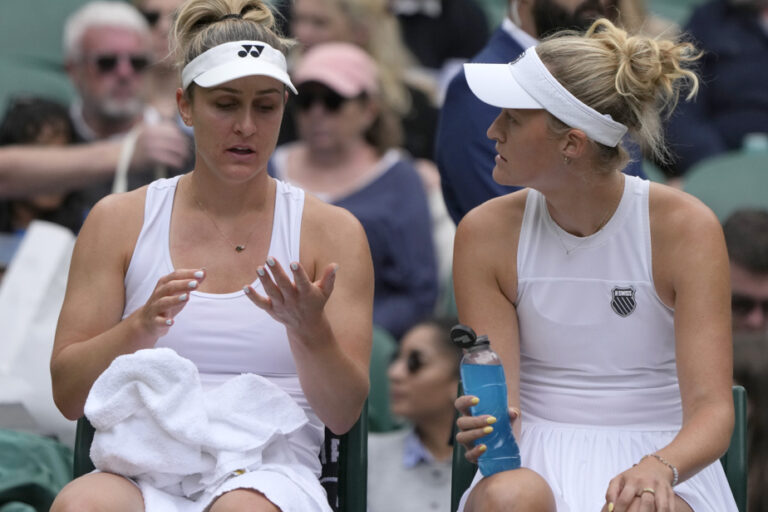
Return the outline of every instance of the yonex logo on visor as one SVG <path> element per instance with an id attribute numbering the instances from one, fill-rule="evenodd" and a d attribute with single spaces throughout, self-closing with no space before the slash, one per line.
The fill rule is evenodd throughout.
<path id="1" fill-rule="evenodd" d="M 259 57 L 265 45 L 242 45 L 243 50 L 238 52 L 238 56 L 244 58 L 250 55 L 253 57 Z"/>
<path id="2" fill-rule="evenodd" d="M 182 72 L 182 87 L 185 89 L 193 82 L 202 87 L 213 87 L 229 81 L 248 76 L 268 76 L 280 81 L 296 93 L 295 89 L 288 75 L 286 60 L 283 54 L 268 44 L 260 41 L 235 41 L 222 44 L 208 50 L 199 55 L 185 66 Z"/>

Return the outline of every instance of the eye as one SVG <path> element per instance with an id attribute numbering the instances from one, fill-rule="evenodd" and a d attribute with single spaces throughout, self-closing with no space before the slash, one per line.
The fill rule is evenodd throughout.
<path id="1" fill-rule="evenodd" d="M 217 109 L 226 110 L 230 110 L 236 107 L 238 103 L 231 101 L 217 101 L 216 100 L 215 105 Z"/>

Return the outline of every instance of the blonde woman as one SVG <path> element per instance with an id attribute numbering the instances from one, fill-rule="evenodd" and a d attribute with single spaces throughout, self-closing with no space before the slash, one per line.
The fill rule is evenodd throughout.
<path id="1" fill-rule="evenodd" d="M 483 477 L 478 474 L 462 505 L 464 511 L 724 512 L 737 510 L 719 459 L 728 447 L 734 419 L 731 394 L 732 368 L 728 259 L 720 225 L 712 212 L 696 199 L 677 190 L 622 174 L 628 155 L 620 143 L 627 130 L 657 155 L 662 155 L 659 112 L 675 105 L 681 86 L 688 82 L 696 89 L 697 77 L 688 68 L 697 55 L 691 45 L 627 34 L 606 20 L 599 20 L 584 34 L 567 32 L 544 41 L 511 64 L 466 64 L 469 86 L 482 101 L 503 109 L 487 131 L 496 148 L 494 179 L 502 184 L 528 187 L 482 204 L 463 219 L 456 232 L 454 274 L 459 321 L 488 336 L 504 363 L 513 428 L 520 445 L 523 468 Z M 468 415 L 473 396 L 462 396 L 455 403 L 462 413 L 457 440 L 468 448 L 467 457 L 474 461 L 484 453 L 483 429 L 507 418 Z"/>
<path id="2" fill-rule="evenodd" d="M 261 0 L 190 0 L 182 6 L 172 31 L 183 69 L 176 97 L 181 119 L 195 130 L 196 163 L 193 171 L 180 177 L 156 181 L 147 187 L 103 199 L 91 212 L 77 241 L 51 362 L 54 398 L 63 414 L 72 419 L 82 416 L 94 384 L 119 356 L 158 353 L 157 348 L 171 349 L 193 363 L 205 390 L 217 389 L 239 374 L 255 375 L 268 390 L 281 392 L 307 417 L 302 426 L 284 437 L 289 446 L 276 454 L 293 462 L 268 470 L 258 464 L 244 465 L 213 486 L 202 488 L 195 495 L 147 492 L 147 482 L 108 472 L 96 472 L 76 479 L 59 494 L 51 510 L 197 510 L 224 511 L 331 510 L 319 482 L 319 452 L 325 426 L 337 434 L 347 431 L 359 417 L 367 392 L 371 336 L 372 264 L 364 232 L 352 215 L 267 176 L 267 163 L 274 149 L 287 97 L 295 89 L 288 76 L 284 54 L 288 43 L 275 32 L 273 14 Z M 262 419 L 267 421 L 275 411 L 264 410 Z M 249 404 L 243 403 L 234 412 L 242 414 Z M 247 395 L 258 401 L 258 392 Z"/>

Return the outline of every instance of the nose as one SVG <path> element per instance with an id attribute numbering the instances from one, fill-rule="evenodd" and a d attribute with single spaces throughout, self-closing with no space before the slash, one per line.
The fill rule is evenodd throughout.
<path id="1" fill-rule="evenodd" d="M 252 135 L 256 129 L 256 125 L 252 111 L 248 108 L 243 108 L 235 123 L 234 128 L 235 132 L 245 137 Z"/>
<path id="2" fill-rule="evenodd" d="M 764 330 L 768 328 L 768 316 L 762 307 L 760 303 L 756 303 L 752 309 L 744 318 L 744 323 L 749 329 L 757 331 L 758 330 Z"/>
<path id="3" fill-rule="evenodd" d="M 496 117 L 487 130 L 486 134 L 489 139 L 494 140 L 498 142 L 502 142 L 503 133 L 499 126 L 500 120 L 503 114 L 503 112 Z"/>
<path id="4" fill-rule="evenodd" d="M 401 358 L 398 357 L 392 361 L 387 370 L 387 375 L 390 381 L 397 381 L 402 379 L 405 375 L 405 365 Z"/>

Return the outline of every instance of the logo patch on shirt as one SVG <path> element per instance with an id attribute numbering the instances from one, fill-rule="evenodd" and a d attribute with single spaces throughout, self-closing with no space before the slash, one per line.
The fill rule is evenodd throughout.
<path id="1" fill-rule="evenodd" d="M 626 317 L 632 313 L 636 308 L 635 289 L 631 287 L 613 287 L 612 294 L 611 307 L 616 314 L 622 317 Z"/>

